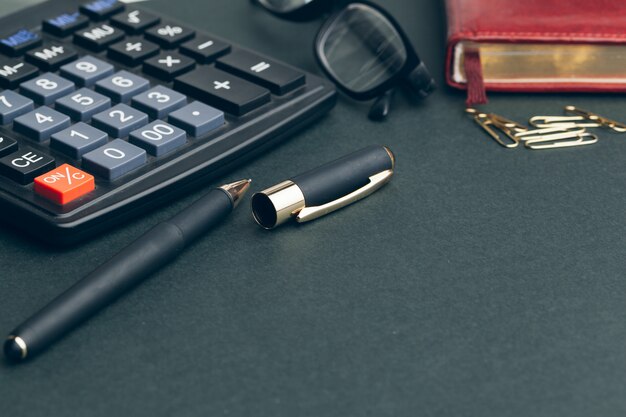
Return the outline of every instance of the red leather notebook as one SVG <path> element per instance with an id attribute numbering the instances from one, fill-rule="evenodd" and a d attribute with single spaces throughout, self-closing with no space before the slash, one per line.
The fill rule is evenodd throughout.
<path id="1" fill-rule="evenodd" d="M 448 40 L 446 66 L 446 78 L 449 85 L 468 90 L 468 105 L 486 102 L 485 90 L 499 91 L 548 92 L 626 92 L 626 0 L 446 0 L 448 27 Z"/>

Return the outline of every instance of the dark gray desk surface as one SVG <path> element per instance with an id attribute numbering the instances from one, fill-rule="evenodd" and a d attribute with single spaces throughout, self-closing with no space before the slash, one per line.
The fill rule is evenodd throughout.
<path id="1" fill-rule="evenodd" d="M 463 113 L 464 95 L 446 87 L 442 80 L 445 24 L 444 9 L 440 1 L 384 1 L 401 23 L 438 79 L 440 88 L 429 100 L 415 105 L 399 94 L 389 121 L 375 124 L 365 118 L 366 107 L 343 98 L 329 116 L 268 154 L 215 183 L 251 176 L 256 191 L 340 155 L 373 143 L 387 144 L 398 154 L 397 175 L 388 186 L 363 202 L 314 223 L 267 232 L 253 225 L 247 203 L 225 224 L 149 281 L 32 362 L 16 367 L 0 364 L 0 402 L 3 416 L 360 416 L 623 416 L 626 412 L 625 224 L 626 136 L 601 131 L 599 144 L 586 148 L 546 152 L 508 151 L 491 142 Z M 0 329 L 5 332 L 143 232 L 191 202 L 205 190 L 199 192 L 75 249 L 48 249 L 2 230 L 0 234 Z M 253 8 L 246 0 L 154 0 L 150 7 L 315 72 L 311 41 L 318 25 L 281 22 Z M 536 114 L 560 114 L 563 105 L 576 104 L 617 119 L 626 119 L 624 96 L 576 95 L 493 95 L 491 108 L 519 121 Z M 10 9 L 4 0 L 0 12 Z"/>

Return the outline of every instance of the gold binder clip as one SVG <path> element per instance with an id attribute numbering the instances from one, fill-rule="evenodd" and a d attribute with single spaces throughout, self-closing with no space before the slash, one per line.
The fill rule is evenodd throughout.
<path id="1" fill-rule="evenodd" d="M 535 129 L 517 133 L 516 135 L 518 139 L 523 141 L 526 148 L 536 150 L 540 150 L 569 147 L 583 146 L 592 144 L 598 142 L 598 136 L 585 131 L 585 127 L 567 126 L 555 126 L 553 127 Z"/>
<path id="2" fill-rule="evenodd" d="M 499 115 L 492 113 L 486 113 L 480 112 L 476 109 L 472 108 L 466 108 L 466 113 L 471 114 L 476 123 L 482 128 L 500 145 L 507 148 L 516 148 L 519 144 L 519 140 L 516 136 L 517 133 L 527 131 L 528 128 L 514 121 L 505 118 Z M 506 135 L 511 140 L 509 142 L 504 141 L 496 131 L 492 127 L 492 126 L 496 128 Z"/>
<path id="3" fill-rule="evenodd" d="M 560 127 L 580 127 L 585 128 L 592 127 L 606 127 L 620 133 L 626 132 L 626 124 L 620 123 L 591 112 L 569 105 L 564 108 L 566 113 L 572 114 L 572 116 L 536 116 L 531 118 L 529 122 L 532 126 L 539 128 Z"/>

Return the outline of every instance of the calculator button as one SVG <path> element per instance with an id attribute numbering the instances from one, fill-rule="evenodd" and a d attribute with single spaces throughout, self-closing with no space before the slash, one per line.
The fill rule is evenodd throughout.
<path id="1" fill-rule="evenodd" d="M 223 112 L 219 110 L 196 101 L 182 108 L 171 113 L 168 120 L 173 124 L 185 130 L 189 134 L 193 136 L 198 137 L 203 135 L 222 126 L 225 121 Z"/>
<path id="2" fill-rule="evenodd" d="M 65 37 L 77 30 L 86 27 L 89 23 L 88 17 L 78 12 L 72 13 L 64 13 L 53 18 L 42 21 L 42 29 L 46 32 L 59 37 Z"/>
<path id="3" fill-rule="evenodd" d="M 31 112 L 19 117 L 14 120 L 14 130 L 40 142 L 44 141 L 49 139 L 51 135 L 61 130 L 70 126 L 71 122 L 69 117 L 50 108 L 43 106 Z"/>
<path id="4" fill-rule="evenodd" d="M 143 67 L 143 71 L 148 74 L 165 81 L 170 81 L 175 77 L 189 71 L 195 67 L 195 62 L 189 58 L 173 52 L 165 52 L 144 62 Z"/>
<path id="5" fill-rule="evenodd" d="M 157 43 L 163 47 L 169 49 L 175 48 L 182 43 L 192 38 L 195 34 L 194 30 L 172 23 L 163 23 L 146 31 L 145 36 L 147 39 Z"/>
<path id="6" fill-rule="evenodd" d="M 129 138 L 129 142 L 144 149 L 150 154 L 154 156 L 161 156 L 178 148 L 186 143 L 186 132 L 161 120 L 157 120 L 147 125 L 130 133 Z"/>
<path id="7" fill-rule="evenodd" d="M 141 10 L 133 9 L 116 15 L 111 18 L 111 23 L 116 26 L 124 30 L 130 34 L 138 34 L 142 32 L 147 28 L 155 25 L 160 22 L 160 18 L 150 13 Z"/>
<path id="8" fill-rule="evenodd" d="M 20 85 L 20 92 L 25 95 L 31 98 L 38 104 L 52 104 L 55 100 L 68 94 L 73 91 L 75 87 L 73 83 L 53 73 L 45 73 L 32 80 L 25 82 Z"/>
<path id="9" fill-rule="evenodd" d="M 103 130 L 113 137 L 118 138 L 127 136 L 130 132 L 139 128 L 148 123 L 148 116 L 144 113 L 130 107 L 124 104 L 118 104 L 110 109 L 93 116 L 92 121 L 93 126 Z"/>
<path id="10" fill-rule="evenodd" d="M 87 55 L 74 62 L 65 65 L 61 67 L 60 74 L 65 77 L 75 82 L 79 86 L 89 87 L 95 84 L 99 80 L 114 73 L 114 67 L 110 64 L 94 57 L 89 55 Z"/>
<path id="11" fill-rule="evenodd" d="M 131 101 L 132 106 L 146 113 L 151 117 L 157 119 L 163 119 L 171 112 L 182 107 L 186 104 L 186 97 L 182 94 L 181 94 L 163 86 L 157 86 L 138 95 L 133 97 Z"/>
<path id="12" fill-rule="evenodd" d="M 32 100 L 10 90 L 4 90 L 0 95 L 0 124 L 6 124 L 11 123 L 15 118 L 28 112 L 34 110 L 34 104 Z"/>
<path id="13" fill-rule="evenodd" d="M 57 204 L 62 205 L 66 204 L 81 197 L 95 189 L 95 182 L 93 176 L 74 167 L 68 164 L 64 164 L 56 168 L 35 178 L 34 181 L 34 189 L 35 193 Z"/>
<path id="14" fill-rule="evenodd" d="M 74 41 L 76 44 L 95 52 L 100 52 L 110 45 L 121 40 L 124 36 L 124 32 L 107 24 L 101 24 L 99 25 L 91 26 L 74 34 Z"/>
<path id="15" fill-rule="evenodd" d="M 229 44 L 206 35 L 198 35 L 196 38 L 181 45 L 180 52 L 193 58 L 200 63 L 208 63 L 213 61 L 217 58 L 229 52 L 231 48 Z"/>
<path id="16" fill-rule="evenodd" d="M 0 159 L 0 173 L 13 180 L 23 185 L 30 183 L 36 177 L 53 168 L 55 160 L 51 157 L 37 150 L 27 147 L 22 147 L 19 151 L 15 152 Z"/>
<path id="17" fill-rule="evenodd" d="M 139 64 L 144 60 L 155 55 L 159 52 L 159 46 L 153 43 L 139 38 L 140 39 L 126 39 L 109 47 L 108 54 L 109 57 L 129 66 L 134 66 Z"/>
<path id="18" fill-rule="evenodd" d="M 281 95 L 291 91 L 305 84 L 305 75 L 301 72 L 270 60 L 261 57 L 253 53 L 242 50 L 237 50 L 221 58 L 216 62 L 216 66 L 221 69 L 225 70 L 248 80 L 270 89 L 274 94 Z"/>
<path id="19" fill-rule="evenodd" d="M 144 165 L 147 161 L 147 155 L 145 150 L 120 139 L 117 139 L 95 150 L 88 153 L 83 156 L 83 168 L 91 172 L 110 180 L 116 179 L 123 175 Z"/>
<path id="20" fill-rule="evenodd" d="M 110 98 L 86 88 L 82 88 L 66 96 L 59 99 L 55 102 L 55 109 L 68 115 L 74 120 L 81 121 L 87 121 L 95 114 L 103 111 L 107 109 L 111 106 L 111 100 Z"/>
<path id="21" fill-rule="evenodd" d="M 4 88 L 14 88 L 22 82 L 32 78 L 38 74 L 38 69 L 30 64 L 18 61 L 19 60 L 9 60 L 0 62 L 0 86 Z"/>
<path id="22" fill-rule="evenodd" d="M 97 82 L 95 86 L 95 90 L 110 97 L 117 102 L 126 102 L 130 101 L 131 97 L 144 91 L 149 88 L 149 82 L 145 79 L 126 71 L 120 71 Z"/>
<path id="23" fill-rule="evenodd" d="M 52 135 L 50 143 L 51 148 L 58 150 L 75 159 L 79 159 L 82 155 L 99 147 L 107 143 L 108 137 L 106 133 L 87 124 L 81 122 Z"/>
<path id="24" fill-rule="evenodd" d="M 80 11 L 88 16 L 94 20 L 103 20 L 112 15 L 120 12 L 124 10 L 124 5 L 120 2 L 116 0 L 95 0 L 81 6 Z"/>
<path id="25" fill-rule="evenodd" d="M 0 135 L 0 157 L 9 154 L 18 150 L 18 148 L 17 141 L 5 135 Z"/>
<path id="26" fill-rule="evenodd" d="M 0 40 L 0 52 L 10 56 L 17 56 L 22 54 L 27 51 L 27 50 L 41 45 L 42 41 L 41 37 L 37 34 L 26 29 L 22 29 Z"/>
<path id="27" fill-rule="evenodd" d="M 78 56 L 77 52 L 72 48 L 56 44 L 48 44 L 29 51 L 25 55 L 25 60 L 37 66 L 44 71 L 56 71 L 61 66 L 77 58 Z"/>
<path id="28" fill-rule="evenodd" d="M 268 90 L 225 72 L 209 67 L 202 67 L 176 78 L 174 85 L 175 89 L 225 111 L 237 115 L 242 115 L 270 101 L 270 94 Z"/>

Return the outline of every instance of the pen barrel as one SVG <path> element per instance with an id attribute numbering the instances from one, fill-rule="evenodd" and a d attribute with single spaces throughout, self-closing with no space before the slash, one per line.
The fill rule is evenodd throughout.
<path id="1" fill-rule="evenodd" d="M 371 146 L 345 156 L 302 174 L 292 177 L 291 181 L 297 185 L 301 191 L 307 207 L 323 205 L 346 195 L 368 184 L 370 177 L 383 171 L 394 169 L 394 157 L 390 150 L 383 146 Z"/>
<path id="2" fill-rule="evenodd" d="M 22 339 L 27 348 L 27 356 L 31 357 L 44 349 L 118 298 L 176 257 L 187 245 L 221 221 L 233 210 L 233 202 L 222 189 L 215 189 L 183 211 L 171 219 L 156 226 L 59 296 L 13 331 L 12 334 Z"/>

